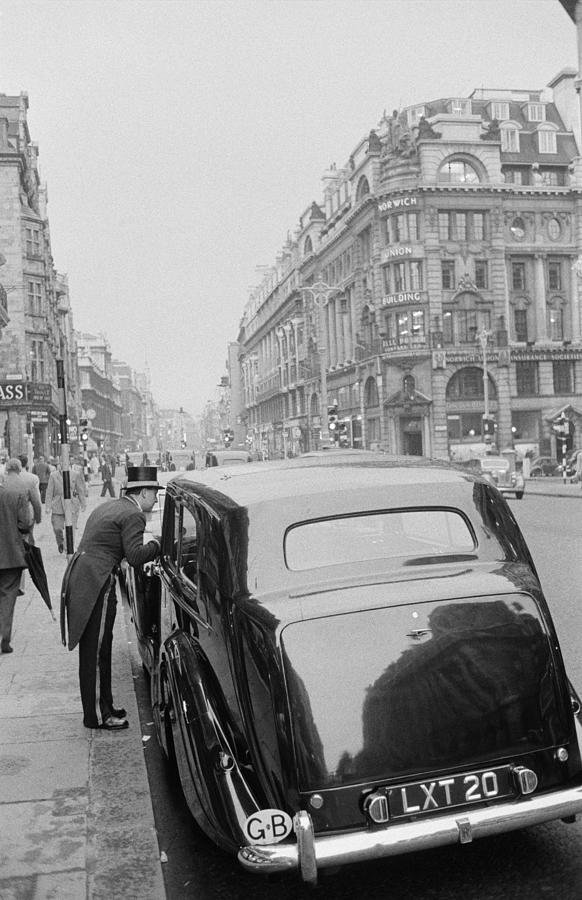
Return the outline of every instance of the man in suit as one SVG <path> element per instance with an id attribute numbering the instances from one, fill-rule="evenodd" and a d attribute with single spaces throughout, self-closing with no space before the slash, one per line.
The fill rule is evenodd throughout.
<path id="1" fill-rule="evenodd" d="M 51 522 L 55 536 L 59 553 L 64 553 L 64 539 L 65 517 L 63 477 L 60 460 L 56 469 L 52 471 L 50 475 L 45 498 L 46 509 L 51 511 Z M 71 508 L 73 529 L 76 530 L 80 511 L 86 509 L 87 489 L 83 474 L 79 471 L 78 467 L 72 466 L 70 472 Z"/>
<path id="2" fill-rule="evenodd" d="M 20 478 L 26 487 L 33 514 L 33 523 L 26 538 L 31 545 L 35 543 L 33 534 L 34 524 L 40 524 L 42 516 L 42 503 L 39 479 L 37 475 L 28 471 L 28 458 L 25 454 L 18 457 L 21 464 L 21 469 Z"/>
<path id="3" fill-rule="evenodd" d="M 116 593 L 116 575 L 121 560 L 125 558 L 133 566 L 139 566 L 159 556 L 159 542 L 154 539 L 143 545 L 147 514 L 156 502 L 158 487 L 156 467 L 128 468 L 128 479 L 124 495 L 120 498 L 105 501 L 89 515 L 78 549 L 69 562 L 63 580 L 61 596 L 61 633 L 65 644 L 65 619 L 68 626 L 68 646 L 71 651 L 79 645 L 79 679 L 85 727 L 119 730 L 129 727 L 125 711 L 113 705 L 111 681 L 111 652 L 117 600 Z"/>
<path id="4" fill-rule="evenodd" d="M 32 474 L 38 476 L 40 494 L 42 503 L 44 504 L 47 487 L 51 471 L 50 467 L 46 461 L 44 456 L 40 455 L 37 461 L 33 466 L 32 470 Z"/>
<path id="5" fill-rule="evenodd" d="M 26 568 L 24 536 L 32 526 L 33 518 L 26 488 L 19 478 L 21 467 L 19 459 L 9 459 L 6 465 L 6 477 L 4 483 L 0 484 L 0 634 L 0 653 L 7 654 L 13 652 L 11 641 L 14 610 L 16 599 L 19 593 L 22 571 Z"/>

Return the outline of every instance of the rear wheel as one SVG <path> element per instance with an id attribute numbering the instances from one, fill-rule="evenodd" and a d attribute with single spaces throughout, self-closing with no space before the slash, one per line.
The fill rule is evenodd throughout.
<path id="1" fill-rule="evenodd" d="M 540 467 L 536 467 L 532 469 L 530 473 L 530 477 L 539 477 L 543 475 L 543 471 Z"/>
<path id="2" fill-rule="evenodd" d="M 524 493 L 523 491 L 519 491 L 515 493 L 516 499 L 521 500 L 523 497 Z"/>

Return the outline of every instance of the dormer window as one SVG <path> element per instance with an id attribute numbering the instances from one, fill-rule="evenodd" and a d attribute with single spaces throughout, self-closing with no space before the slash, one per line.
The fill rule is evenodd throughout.
<path id="1" fill-rule="evenodd" d="M 409 127 L 412 128 L 418 125 L 421 117 L 425 115 L 425 106 L 417 106 L 407 110 L 407 122 Z"/>
<path id="2" fill-rule="evenodd" d="M 509 119 L 509 102 L 492 102 L 490 108 L 490 114 L 492 119 L 496 119 L 499 121 L 504 121 Z"/>
<path id="3" fill-rule="evenodd" d="M 527 115 L 528 121 L 533 122 L 542 122 L 546 121 L 545 109 L 545 105 L 540 103 L 528 103 L 527 108 Z"/>
<path id="4" fill-rule="evenodd" d="M 471 115 L 471 103 L 470 99 L 466 99 L 454 99 L 450 101 L 451 109 L 451 114 L 459 116 L 467 116 Z"/>
<path id="5" fill-rule="evenodd" d="M 545 129 L 539 129 L 538 134 L 539 153 L 546 153 L 555 154 L 557 151 L 556 136 L 556 132 L 547 128 Z"/>
<path id="6" fill-rule="evenodd" d="M 520 149 L 519 138 L 519 132 L 517 128 L 513 126 L 510 127 L 506 126 L 502 126 L 500 130 L 501 136 L 501 148 L 502 152 L 519 153 Z"/>

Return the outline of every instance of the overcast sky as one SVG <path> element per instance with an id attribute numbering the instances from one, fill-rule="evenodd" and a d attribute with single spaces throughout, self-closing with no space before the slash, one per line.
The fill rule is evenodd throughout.
<path id="1" fill-rule="evenodd" d="M 466 96 L 474 87 L 542 88 L 563 67 L 577 65 L 575 26 L 557 0 L 245 0 L 207 2 L 174 0 L 0 0 L 0 93 L 28 92 L 30 137 L 39 144 L 41 177 L 48 186 L 50 228 L 56 269 L 68 274 L 76 329 L 107 334 L 113 354 L 142 372 L 148 363 L 155 399 L 162 405 L 181 406 L 196 415 L 217 395 L 217 383 L 225 370 L 226 346 L 235 339 L 249 290 L 259 282 L 256 266 L 270 265 L 311 200 L 321 201 L 321 175 L 331 162 L 342 167 L 359 140 L 377 125 L 383 111 L 444 96 Z"/>

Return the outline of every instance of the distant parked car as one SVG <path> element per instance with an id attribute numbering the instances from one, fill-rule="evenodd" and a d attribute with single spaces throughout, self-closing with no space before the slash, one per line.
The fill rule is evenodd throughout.
<path id="1" fill-rule="evenodd" d="M 510 458 L 494 456 L 487 456 L 478 460 L 480 467 L 481 473 L 491 481 L 503 494 L 512 494 L 519 500 L 523 498 L 525 486 L 524 478 L 522 472 L 516 471 L 514 458 Z"/>
<path id="2" fill-rule="evenodd" d="M 561 471 L 561 468 L 558 463 L 557 460 L 550 457 L 538 457 L 532 460 L 530 470 L 530 477 L 537 477 L 559 475 Z"/>

